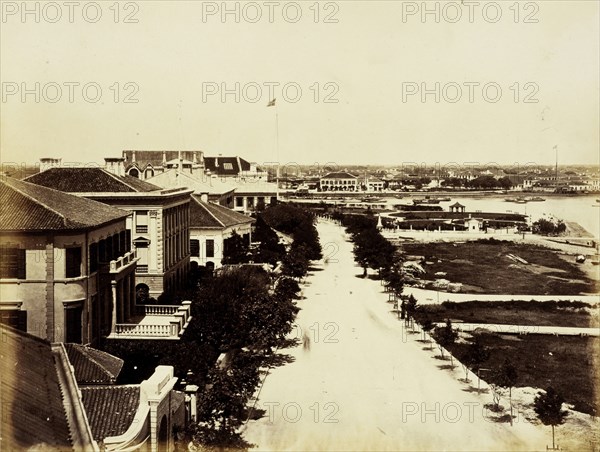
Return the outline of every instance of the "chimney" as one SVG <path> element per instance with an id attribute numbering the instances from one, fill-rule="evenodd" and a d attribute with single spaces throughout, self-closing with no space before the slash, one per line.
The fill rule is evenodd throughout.
<path id="1" fill-rule="evenodd" d="M 166 151 L 163 151 L 162 156 L 162 164 L 164 168 L 166 165 Z"/>
<path id="2" fill-rule="evenodd" d="M 58 158 L 40 158 L 40 172 L 52 168 L 60 168 L 61 166 L 62 159 Z"/>
<path id="3" fill-rule="evenodd" d="M 124 156 L 119 158 L 105 158 L 105 169 L 111 173 L 118 176 L 125 176 L 125 166 L 124 164 L 125 160 Z"/>
<path id="4" fill-rule="evenodd" d="M 178 154 L 178 170 L 180 173 L 183 172 L 183 159 L 181 151 L 179 149 Z"/>

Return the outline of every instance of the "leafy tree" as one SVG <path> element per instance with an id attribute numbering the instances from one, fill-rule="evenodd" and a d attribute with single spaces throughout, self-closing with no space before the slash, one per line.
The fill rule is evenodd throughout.
<path id="1" fill-rule="evenodd" d="M 533 233 L 537 234 L 546 235 L 557 235 L 566 232 L 566 226 L 563 221 L 558 220 L 557 223 L 547 219 L 541 218 L 532 224 L 532 229 Z"/>
<path id="2" fill-rule="evenodd" d="M 256 221 L 253 239 L 259 243 L 258 249 L 254 253 L 252 258 L 256 262 L 261 262 L 276 265 L 278 261 L 280 261 L 285 254 L 285 246 L 279 243 L 279 238 L 277 234 L 264 220 L 260 214 Z"/>
<path id="3" fill-rule="evenodd" d="M 188 327 L 196 338 L 220 351 L 224 351 L 246 347 L 256 350 L 262 350 L 277 346 L 283 341 L 292 328 L 292 324 L 298 309 L 292 299 L 281 297 L 281 292 L 276 294 L 270 292 L 270 278 L 264 270 L 256 267 L 240 267 L 231 269 L 210 280 L 199 292 L 192 309 L 194 320 Z"/>
<path id="4" fill-rule="evenodd" d="M 432 318 L 427 317 L 421 322 L 421 327 L 423 331 L 423 338 L 425 341 L 425 333 L 430 334 L 430 332 L 434 327 L 434 325 L 431 319 Z M 430 339 L 430 349 L 432 344 Z"/>
<path id="5" fill-rule="evenodd" d="M 470 369 L 478 375 L 478 381 L 479 379 L 479 372 L 481 365 L 489 359 L 490 353 L 488 349 L 483 345 L 479 336 L 475 336 L 474 340 L 468 347 L 462 358 L 462 360 L 465 372 L 465 379 L 468 383 L 468 371 Z"/>
<path id="6" fill-rule="evenodd" d="M 553 387 L 548 387 L 545 393 L 540 391 L 534 400 L 534 410 L 541 421 L 544 425 L 550 425 L 552 428 L 552 449 L 556 451 L 555 442 L 555 427 L 564 423 L 568 415 L 568 411 L 563 411 L 562 407 L 564 400 L 561 395 L 556 392 Z"/>
<path id="7" fill-rule="evenodd" d="M 213 368 L 209 374 L 210 383 L 199 395 L 197 404 L 198 410 L 198 424 L 192 427 L 192 436 L 195 444 L 205 450 L 220 451 L 218 450 L 245 449 L 250 445 L 244 441 L 238 430 L 246 418 L 248 400 L 253 394 L 260 380 L 258 369 L 259 365 L 256 356 L 244 352 L 240 352 L 235 355 L 231 365 L 223 369 L 217 367 Z"/>
<path id="8" fill-rule="evenodd" d="M 506 358 L 501 366 L 496 373 L 495 378 L 496 385 L 505 388 L 509 388 L 509 400 L 511 411 L 511 424 L 512 422 L 512 387 L 514 387 L 517 381 L 518 377 L 518 373 L 516 368 L 508 358 Z"/>
<path id="9" fill-rule="evenodd" d="M 398 265 L 393 265 L 389 271 L 385 272 L 384 277 L 387 283 L 388 288 L 391 290 L 397 300 L 401 296 L 404 288 L 404 278 L 401 269 Z"/>
<path id="10" fill-rule="evenodd" d="M 233 264 L 248 263 L 248 245 L 241 236 L 234 231 L 230 237 L 224 240 L 223 259 L 223 264 Z"/>
<path id="11" fill-rule="evenodd" d="M 454 344 L 458 336 L 457 331 L 453 329 L 451 321 L 448 318 L 445 326 L 441 327 L 436 327 L 434 330 L 434 338 L 438 344 L 443 359 L 444 355 L 444 349 Z M 450 352 L 451 364 L 453 366 L 453 358 Z"/>
<path id="12" fill-rule="evenodd" d="M 508 176 L 501 177 L 503 178 L 498 179 L 498 183 L 501 188 L 507 190 L 511 188 L 513 184 L 511 180 Z"/>
<path id="13" fill-rule="evenodd" d="M 406 319 L 407 323 L 409 320 L 413 326 L 414 324 L 414 316 L 416 312 L 417 306 L 417 300 L 414 296 L 413 294 L 410 294 L 407 299 L 406 306 L 406 315 L 407 313 Z"/>
<path id="14" fill-rule="evenodd" d="M 309 267 L 309 262 L 307 255 L 306 248 L 302 245 L 297 247 L 292 247 L 288 253 L 283 257 L 282 264 L 282 274 L 299 279 L 306 275 Z"/>

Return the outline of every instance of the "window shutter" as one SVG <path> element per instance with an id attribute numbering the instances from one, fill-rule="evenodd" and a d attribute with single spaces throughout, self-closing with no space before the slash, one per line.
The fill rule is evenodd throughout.
<path id="1" fill-rule="evenodd" d="M 26 279 L 26 250 L 24 249 L 18 249 L 17 254 L 17 278 L 20 279 Z"/>

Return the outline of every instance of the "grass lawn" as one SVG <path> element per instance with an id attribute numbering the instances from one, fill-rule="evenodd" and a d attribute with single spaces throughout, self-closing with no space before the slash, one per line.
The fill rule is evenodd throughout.
<path id="1" fill-rule="evenodd" d="M 488 239 L 461 243 L 417 243 L 403 244 L 402 249 L 406 255 L 424 256 L 428 264 L 424 265 L 426 272 L 421 278 L 432 281 L 438 278 L 446 279 L 451 282 L 464 284 L 462 292 L 471 293 L 502 294 L 537 295 L 570 295 L 584 293 L 597 293 L 600 289 L 600 284 L 590 279 L 575 263 L 568 262 L 559 256 L 556 251 L 536 245 Z M 436 277 L 436 272 L 445 272 L 446 276 Z M 523 259 L 528 263 L 523 263 L 509 255 Z"/>
<path id="2" fill-rule="evenodd" d="M 482 323 L 501 324 L 595 328 L 600 326 L 598 307 L 590 307 L 588 303 L 564 301 L 546 301 L 542 302 L 534 301 L 473 301 L 456 303 L 452 302 L 444 302 L 440 305 L 420 305 L 416 317 L 418 321 L 422 321 L 425 317 L 429 317 L 433 322 L 443 322 L 448 319 L 470 323 Z"/>
<path id="3" fill-rule="evenodd" d="M 600 350 L 600 338 L 571 336 L 529 335 L 523 336 L 492 334 L 480 334 L 482 342 L 491 352 L 490 358 L 482 367 L 497 370 L 508 357 L 517 369 L 518 375 L 516 387 L 536 387 L 544 389 L 551 385 L 562 395 L 567 403 L 573 404 L 575 410 L 596 415 L 600 412 L 600 396 L 596 387 Z M 447 347 L 459 360 L 469 344 L 460 343 Z M 487 372 L 481 376 L 490 383 L 494 383 L 493 372 Z"/>

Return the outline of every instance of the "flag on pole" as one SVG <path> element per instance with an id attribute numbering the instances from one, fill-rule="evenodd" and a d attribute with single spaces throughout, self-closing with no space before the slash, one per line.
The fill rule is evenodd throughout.
<path id="1" fill-rule="evenodd" d="M 274 99 L 268 102 L 267 107 L 270 107 L 275 106 L 276 98 L 274 98 Z"/>

